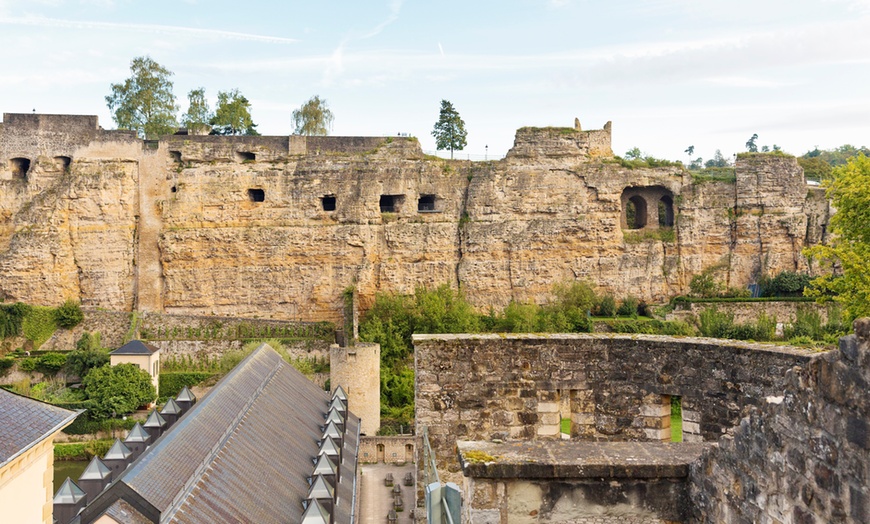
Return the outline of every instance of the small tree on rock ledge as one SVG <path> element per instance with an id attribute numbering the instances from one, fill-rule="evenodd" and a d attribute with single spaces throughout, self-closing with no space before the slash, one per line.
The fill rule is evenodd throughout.
<path id="1" fill-rule="evenodd" d="M 451 153 L 452 160 L 454 150 L 462 150 L 467 145 L 465 124 L 451 102 L 442 99 L 439 118 L 434 127 L 432 134 L 436 141 L 436 148 L 439 150 L 449 149 Z"/>

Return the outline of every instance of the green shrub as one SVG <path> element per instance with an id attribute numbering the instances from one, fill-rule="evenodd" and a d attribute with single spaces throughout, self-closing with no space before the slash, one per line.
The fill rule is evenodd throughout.
<path id="1" fill-rule="evenodd" d="M 711 298 L 717 296 L 720 288 L 720 285 L 709 271 L 693 276 L 690 282 L 690 290 L 692 297 Z"/>
<path id="2" fill-rule="evenodd" d="M 639 300 L 634 297 L 626 297 L 622 302 L 619 307 L 617 311 L 617 316 L 624 316 L 637 317 L 638 313 Z"/>
<path id="3" fill-rule="evenodd" d="M 796 309 L 794 322 L 785 325 L 783 331 L 784 337 L 789 340 L 794 338 L 805 337 L 815 340 L 822 340 L 824 334 L 820 314 L 814 309 L 800 306 Z"/>
<path id="4" fill-rule="evenodd" d="M 54 375 L 59 371 L 64 368 L 67 358 L 67 353 L 49 352 L 39 356 L 36 368 L 38 371 L 46 375 Z"/>
<path id="5" fill-rule="evenodd" d="M 101 367 L 110 363 L 110 357 L 107 350 L 101 349 L 77 349 L 70 352 L 67 356 L 65 370 L 68 374 L 76 376 L 82 379 L 93 369 Z"/>
<path id="6" fill-rule="evenodd" d="M 810 275 L 788 271 L 782 271 L 773 278 L 765 277 L 759 278 L 759 284 L 762 296 L 779 297 L 802 296 L 805 288 L 809 286 L 812 279 Z"/>
<path id="7" fill-rule="evenodd" d="M 75 442 L 73 443 L 56 443 L 54 446 L 54 461 L 80 460 L 86 460 L 87 458 L 85 451 L 86 443 L 84 442 Z"/>
<path id="8" fill-rule="evenodd" d="M 161 399 L 174 397 L 182 390 L 184 386 L 193 387 L 210 378 L 218 374 L 207 372 L 162 372 L 159 376 L 159 393 Z"/>
<path id="9" fill-rule="evenodd" d="M 85 392 L 90 400 L 94 402 L 91 412 L 94 419 L 107 418 L 113 414 L 123 414 L 132 412 L 139 407 L 155 400 L 156 394 L 149 374 L 134 364 L 120 364 L 113 366 L 108 366 L 92 369 L 82 381 Z"/>
<path id="10" fill-rule="evenodd" d="M 42 344 L 50 338 L 57 328 L 55 317 L 54 309 L 52 308 L 37 306 L 31 306 L 29 313 L 23 318 L 21 328 L 24 335 L 27 339 L 33 342 L 34 349 L 38 349 Z"/>
<path id="11" fill-rule="evenodd" d="M 68 329 L 76 326 L 82 322 L 84 318 L 84 315 L 78 302 L 68 299 L 60 306 L 55 310 L 54 314 L 57 325 L 62 328 Z"/>
<path id="12" fill-rule="evenodd" d="M 8 357 L 4 358 L 0 358 L 0 377 L 7 375 L 9 371 L 14 364 L 16 359 Z"/>
<path id="13" fill-rule="evenodd" d="M 616 315 L 616 304 L 613 296 L 609 294 L 602 296 L 593 309 L 593 315 L 601 317 L 612 317 Z"/>
<path id="14" fill-rule="evenodd" d="M 682 321 L 664 321 L 656 319 L 617 319 L 606 322 L 613 332 L 622 333 L 654 334 L 674 336 L 692 336 L 696 334 L 695 329 L 687 323 Z"/>
<path id="15" fill-rule="evenodd" d="M 38 363 L 38 358 L 34 357 L 25 357 L 19 361 L 19 370 L 26 372 L 32 372 L 36 370 Z"/>
<path id="16" fill-rule="evenodd" d="M 725 312 L 720 312 L 716 307 L 709 307 L 700 312 L 699 317 L 699 330 L 703 336 L 715 338 L 728 338 L 732 332 L 733 324 L 733 314 Z"/>
<path id="17" fill-rule="evenodd" d="M 18 302 L 18 303 L 7 305 L 0 305 L 0 339 L 14 337 L 20 335 L 23 318 L 30 312 L 31 307 L 25 303 Z"/>

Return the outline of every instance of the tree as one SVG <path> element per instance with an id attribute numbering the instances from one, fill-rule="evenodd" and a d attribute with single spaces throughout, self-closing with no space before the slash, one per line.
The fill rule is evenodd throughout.
<path id="1" fill-rule="evenodd" d="M 804 156 L 797 159 L 798 164 L 802 167 L 806 178 L 810 180 L 820 181 L 830 179 L 832 172 L 832 167 L 826 162 L 817 156 L 808 157 Z"/>
<path id="2" fill-rule="evenodd" d="M 328 135 L 334 120 L 334 116 L 332 112 L 328 107 L 327 101 L 315 94 L 299 108 L 293 111 L 292 116 L 293 123 L 295 127 L 294 134 L 308 136 L 323 136 Z"/>
<path id="3" fill-rule="evenodd" d="M 827 195 L 836 211 L 830 221 L 831 241 L 830 245 L 817 245 L 807 250 L 807 254 L 817 260 L 832 263 L 839 267 L 842 275 L 824 276 L 814 280 L 808 294 L 819 297 L 832 293 L 834 300 L 843 303 L 848 317 L 870 316 L 870 158 L 860 155 L 849 160 L 847 164 L 834 169 L 833 176 L 827 184 Z"/>
<path id="4" fill-rule="evenodd" d="M 454 150 L 462 150 L 467 145 L 465 124 L 451 102 L 442 99 L 439 118 L 434 127 L 432 134 L 436 141 L 436 148 L 439 150 L 449 149 L 451 153 L 452 160 Z"/>
<path id="5" fill-rule="evenodd" d="M 756 144 L 756 140 L 758 139 L 758 135 L 757 134 L 753 134 L 751 138 L 745 144 L 748 152 L 758 152 L 758 148 Z"/>
<path id="6" fill-rule="evenodd" d="M 76 349 L 70 352 L 66 360 L 65 369 L 66 373 L 83 378 L 93 369 L 101 367 L 110 363 L 110 358 L 107 350 L 101 347 L 100 334 L 97 332 L 93 334 L 85 331 L 76 343 Z"/>
<path id="7" fill-rule="evenodd" d="M 175 103 L 175 97 L 172 91 L 173 85 L 170 77 L 174 74 L 150 58 L 146 56 L 134 58 L 131 63 L 131 76 L 122 83 L 111 85 L 112 93 L 104 98 L 119 129 L 135 130 L 140 137 L 155 139 L 162 135 L 173 133 L 177 127 L 176 118 L 177 107 Z"/>
<path id="8" fill-rule="evenodd" d="M 729 163 L 728 159 L 724 157 L 719 149 L 717 149 L 713 159 L 709 160 L 704 164 L 706 168 L 724 167 L 728 167 Z"/>
<path id="9" fill-rule="evenodd" d="M 84 315 L 78 302 L 68 299 L 60 306 L 55 311 L 55 320 L 58 326 L 62 328 L 69 329 L 75 327 L 83 321 Z"/>
<path id="10" fill-rule="evenodd" d="M 250 102 L 236 89 L 226 92 L 218 91 L 218 101 L 214 115 L 211 121 L 214 133 L 220 135 L 258 135 L 250 113 Z"/>
<path id="11" fill-rule="evenodd" d="M 694 145 L 690 145 L 684 152 L 691 158 L 693 156 L 695 148 Z"/>
<path id="12" fill-rule="evenodd" d="M 188 96 L 189 104 L 187 112 L 183 115 L 181 123 L 190 131 L 197 133 L 210 130 L 210 123 L 214 116 L 210 110 L 205 94 L 205 88 L 202 87 L 189 91 Z"/>
<path id="13" fill-rule="evenodd" d="M 112 415 L 129 413 L 141 406 L 152 402 L 157 396 L 149 374 L 134 364 L 119 364 L 114 366 L 104 366 L 92 369 L 83 380 L 83 386 L 88 399 L 94 401 L 90 413 L 96 418 L 107 418 Z"/>
<path id="14" fill-rule="evenodd" d="M 634 147 L 625 153 L 625 159 L 630 160 L 638 160 L 642 159 L 644 155 L 638 147 Z"/>

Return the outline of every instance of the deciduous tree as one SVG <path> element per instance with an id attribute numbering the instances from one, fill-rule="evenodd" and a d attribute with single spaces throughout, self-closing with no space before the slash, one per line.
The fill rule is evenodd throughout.
<path id="1" fill-rule="evenodd" d="M 210 123 L 214 116 L 209 107 L 208 102 L 205 96 L 205 88 L 202 87 L 191 90 L 188 94 L 189 105 L 187 112 L 183 115 L 181 124 L 194 134 L 210 131 L 211 127 Z"/>
<path id="2" fill-rule="evenodd" d="M 329 134 L 334 120 L 334 116 L 325 99 L 321 99 L 317 94 L 307 101 L 299 108 L 293 111 L 292 116 L 294 128 L 294 134 L 298 135 L 313 136 L 324 136 Z"/>
<path id="3" fill-rule="evenodd" d="M 834 169 L 832 178 L 827 182 L 827 196 L 837 210 L 830 220 L 830 230 L 833 234 L 829 245 L 818 245 L 807 250 L 807 254 L 818 260 L 834 264 L 842 275 L 820 277 L 813 281 L 813 287 L 807 294 L 818 296 L 833 294 L 834 299 L 844 305 L 849 319 L 861 316 L 870 316 L 870 158 L 860 155 L 849 160 L 847 164 Z"/>
<path id="4" fill-rule="evenodd" d="M 250 102 L 236 89 L 227 92 L 219 91 L 217 104 L 214 116 L 211 121 L 215 133 L 221 135 L 258 135 L 250 113 Z"/>
<path id="5" fill-rule="evenodd" d="M 176 114 L 178 110 L 172 90 L 173 84 L 170 78 L 173 73 L 148 57 L 135 57 L 131 63 L 132 76 L 121 83 L 111 85 L 112 93 L 104 98 L 119 129 L 135 130 L 139 136 L 148 139 L 155 139 L 162 135 L 173 133 L 177 127 Z"/>
<path id="6" fill-rule="evenodd" d="M 439 118 L 434 127 L 432 134 L 436 141 L 436 149 L 441 150 L 450 149 L 452 159 L 454 150 L 462 150 L 467 145 L 465 124 L 451 102 L 442 99 Z"/>
<path id="7" fill-rule="evenodd" d="M 120 364 L 113 366 L 104 366 L 91 369 L 83 379 L 84 390 L 88 398 L 93 401 L 92 416 L 105 418 L 114 415 L 129 413 L 141 406 L 149 403 L 155 400 L 156 393 L 149 374 L 134 364 Z"/>

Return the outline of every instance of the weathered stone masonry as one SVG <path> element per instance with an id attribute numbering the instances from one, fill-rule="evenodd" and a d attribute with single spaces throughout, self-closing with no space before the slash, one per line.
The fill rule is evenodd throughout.
<path id="1" fill-rule="evenodd" d="M 829 211 L 822 189 L 808 188 L 794 158 L 760 154 L 739 158 L 735 183 L 695 180 L 681 167 L 629 169 L 612 159 L 609 124 L 602 130 L 582 131 L 576 128 L 522 128 L 505 160 L 490 162 L 447 161 L 424 156 L 417 140 L 400 137 L 225 137 L 175 135 L 144 143 L 129 132 L 100 130 L 95 117 L 6 114 L 0 128 L 0 298 L 55 305 L 70 297 L 92 307 L 184 314 L 282 318 L 293 320 L 339 320 L 344 288 L 355 285 L 364 309 L 378 290 L 411 293 L 416 286 L 463 285 L 469 299 L 482 307 L 501 307 L 511 300 L 544 302 L 555 283 L 583 278 L 614 294 L 656 301 L 686 291 L 692 276 L 707 269 L 728 285 L 741 286 L 781 270 L 809 270 L 801 248 L 824 240 Z M 646 202 L 646 229 L 673 228 L 673 234 L 644 236 L 628 230 L 641 224 L 627 224 L 627 201 Z"/>
<path id="2" fill-rule="evenodd" d="M 623 518 L 712 523 L 867 523 L 870 516 L 870 318 L 855 321 L 856 334 L 841 339 L 839 350 L 816 354 L 793 348 L 685 338 L 589 335 L 415 335 L 415 354 L 417 370 L 416 400 L 418 433 L 425 425 L 438 458 L 442 479 L 465 484 L 473 522 L 539 522 L 551 518 L 606 518 L 601 522 L 623 522 Z M 682 396 L 685 437 L 710 447 L 697 458 L 679 452 L 681 444 L 658 444 L 665 414 L 657 400 L 670 395 Z M 491 466 L 466 463 L 467 483 L 462 477 L 455 449 L 458 442 L 464 458 L 471 451 L 497 456 Z M 556 421 L 567 414 L 572 418 L 571 442 L 558 439 Z M 673 505 L 662 500 L 663 493 L 671 493 Z M 567 413 L 561 398 L 569 395 Z M 617 484 L 627 486 L 614 491 L 607 488 Z"/>

